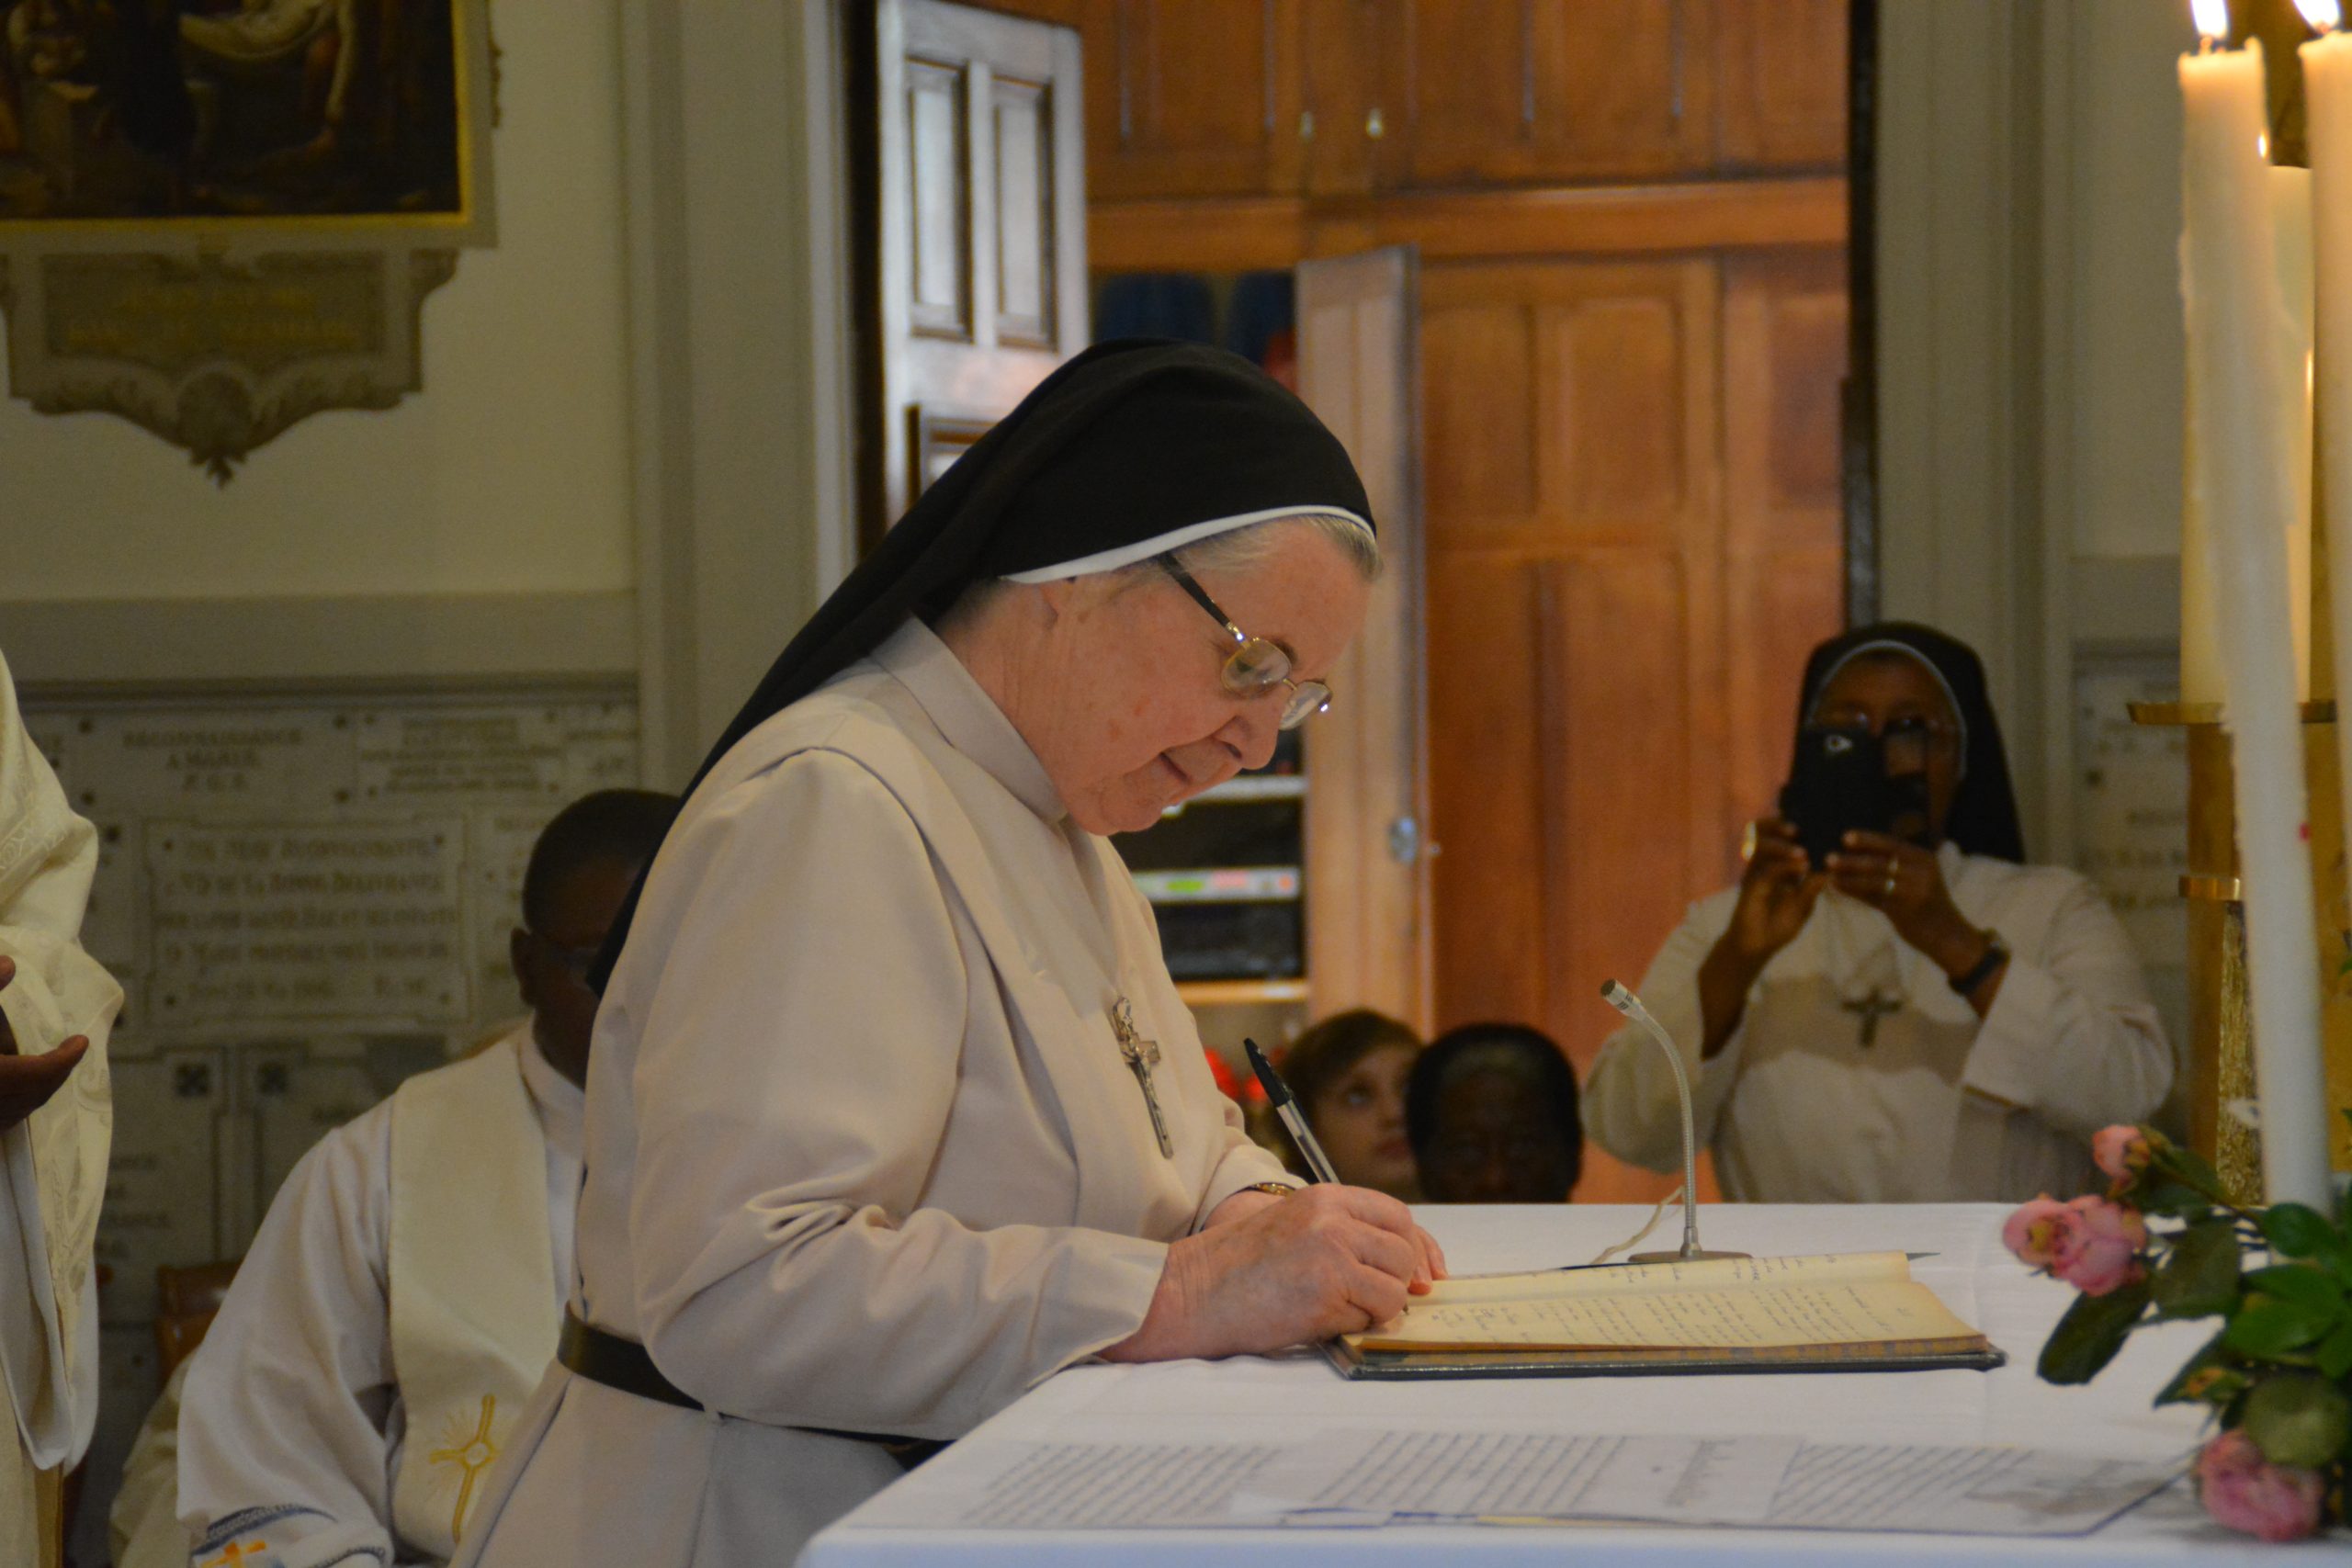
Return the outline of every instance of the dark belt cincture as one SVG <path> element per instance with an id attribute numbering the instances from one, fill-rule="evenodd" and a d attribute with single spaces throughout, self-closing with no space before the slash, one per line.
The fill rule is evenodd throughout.
<path id="1" fill-rule="evenodd" d="M 659 1371 L 643 1345 L 584 1323 L 566 1310 L 556 1359 L 574 1374 L 622 1393 L 701 1413 L 705 1407 L 674 1385 Z M 947 1442 L 828 1428 L 793 1427 L 814 1434 L 871 1444 L 882 1448 L 906 1471 L 912 1470 L 948 1446 Z"/>

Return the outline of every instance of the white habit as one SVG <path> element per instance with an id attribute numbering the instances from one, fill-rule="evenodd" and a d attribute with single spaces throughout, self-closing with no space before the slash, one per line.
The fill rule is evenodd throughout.
<path id="1" fill-rule="evenodd" d="M 95 829 L 74 813 L 23 726 L 7 665 L 0 660 L 0 954 L 14 959 L 17 970 L 0 1002 L 21 1055 L 44 1055 L 77 1033 L 88 1036 L 89 1049 L 61 1089 L 28 1120 L 0 1134 L 0 1568 L 27 1568 L 55 1544 L 59 1527 L 56 1479 L 82 1457 L 93 1430 L 97 1395 L 97 1325 L 93 1246 L 109 1153 L 111 1109 L 106 1041 L 123 998 L 119 986 L 79 945 L 78 933 L 98 856 Z"/>
<path id="2" fill-rule="evenodd" d="M 1833 891 L 1825 892 L 1800 935 L 1764 966 L 1727 1044 L 1702 1065 L 1698 970 L 1731 919 L 1738 889 L 1725 889 L 1693 906 L 1642 979 L 1641 998 L 1679 1045 L 1692 1081 L 1696 1126 L 1727 1199 L 1775 1202 L 2023 1201 L 2043 1192 L 2068 1197 L 2095 1184 L 2088 1139 L 2104 1125 L 2146 1119 L 2165 1100 L 2176 1066 L 2127 936 L 2098 891 L 2075 871 L 1969 855 L 1946 842 L 1937 856 L 1954 903 L 1970 923 L 1996 930 L 2013 953 L 1993 1007 L 1982 1021 L 1932 962 L 1900 940 L 1880 911 Z M 1680 1138 L 1671 1072 L 1655 1045 L 1630 1026 L 1611 1036 L 1592 1066 L 1582 1095 L 1588 1134 L 1617 1156 L 1657 1171 L 1679 1170 Z"/>
<path id="3" fill-rule="evenodd" d="M 553 1351 L 562 1299 L 570 1285 L 583 1096 L 539 1054 L 524 1024 L 474 1056 L 408 1080 L 391 1098 L 324 1137 L 295 1168 L 275 1199 L 218 1317 L 187 1365 L 179 1416 L 176 1487 L 127 1473 L 126 1494 L 147 1498 L 137 1519 L 116 1518 L 133 1537 L 120 1568 L 186 1564 L 191 1541 L 205 1562 L 235 1548 L 281 1568 L 347 1563 L 440 1563 L 454 1551 L 461 1516 L 479 1512 L 489 1461 L 507 1438 Z M 170 1446 L 141 1439 L 167 1465 Z"/>
<path id="4" fill-rule="evenodd" d="M 1168 1250 L 1237 1190 L 1283 1175 L 1213 1085 L 1191 1019 L 1163 965 L 1149 909 L 1110 846 L 1070 822 L 1035 753 L 936 637 L 911 622 L 868 659 L 750 732 L 695 792 L 658 856 L 595 1026 L 576 1307 L 591 1324 L 645 1345 L 662 1375 L 708 1411 L 683 1408 L 551 1371 L 458 1562 L 492 1568 L 786 1565 L 812 1533 L 901 1473 L 880 1446 L 805 1428 L 941 1439 L 961 1435 L 1056 1371 L 1129 1336 L 1143 1321 Z M 1165 1156 L 1111 1021 L 1121 997 L 1159 1056 L 1149 1075 L 1174 1152 Z"/>

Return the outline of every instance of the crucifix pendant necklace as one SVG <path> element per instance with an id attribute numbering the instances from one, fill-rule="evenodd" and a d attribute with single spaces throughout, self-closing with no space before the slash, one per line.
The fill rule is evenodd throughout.
<path id="1" fill-rule="evenodd" d="M 1111 1021 L 1122 1056 L 1137 1079 L 1163 1156 L 1172 1158 L 1173 1147 L 1156 1091 L 1153 1070 L 1161 1058 L 1157 1042 L 1140 1038 L 1134 1024 L 1130 1001 L 1120 996 L 1111 1011 Z"/>
<path id="2" fill-rule="evenodd" d="M 1841 1010 L 1859 1015 L 1861 1021 L 1859 1044 L 1865 1050 L 1874 1045 L 1877 1028 L 1882 1018 L 1899 1012 L 1904 1005 L 1899 997 L 1883 995 L 1875 985 L 1866 997 L 1840 1001 Z"/>

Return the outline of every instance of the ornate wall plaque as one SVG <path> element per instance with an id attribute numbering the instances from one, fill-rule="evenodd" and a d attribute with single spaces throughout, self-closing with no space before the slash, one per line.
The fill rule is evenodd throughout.
<path id="1" fill-rule="evenodd" d="M 419 316 L 425 294 L 454 274 L 457 248 L 493 243 L 490 149 L 492 79 L 486 0 L 277 0 L 267 6 L 91 6 L 62 0 L 23 0 L 0 23 L 0 306 L 7 315 L 9 390 L 44 412 L 113 412 L 182 446 L 220 483 L 251 451 L 304 416 L 322 410 L 387 408 L 420 387 Z"/>

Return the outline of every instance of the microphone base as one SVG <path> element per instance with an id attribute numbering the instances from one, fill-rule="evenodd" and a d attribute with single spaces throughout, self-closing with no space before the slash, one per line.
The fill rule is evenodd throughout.
<path id="1" fill-rule="evenodd" d="M 1650 1251 L 1630 1255 L 1625 1260 L 1630 1265 L 1670 1264 L 1689 1261 L 1745 1259 L 1753 1256 L 1743 1252 L 1700 1249 L 1688 1254 L 1676 1250 Z"/>

